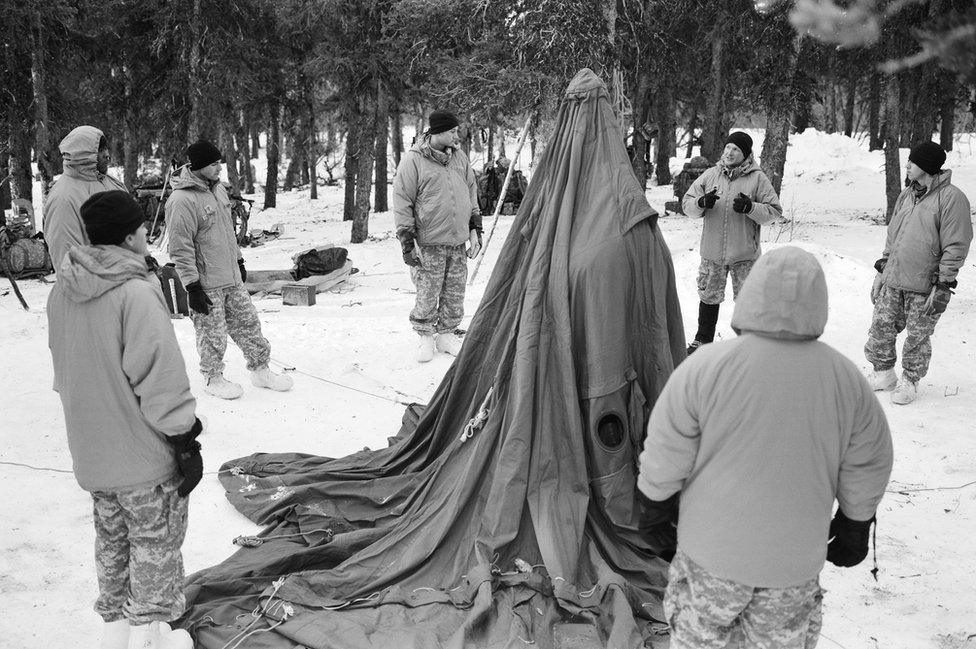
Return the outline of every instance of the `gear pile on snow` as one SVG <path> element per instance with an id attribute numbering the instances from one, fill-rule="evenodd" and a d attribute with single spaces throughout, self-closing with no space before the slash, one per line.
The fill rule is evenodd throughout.
<path id="1" fill-rule="evenodd" d="M 668 565 L 637 531 L 636 465 L 650 409 L 685 347 L 670 254 L 629 164 L 605 85 L 589 70 L 581 70 L 568 87 L 553 136 L 542 157 L 457 358 L 426 408 L 408 408 L 402 429 L 389 448 L 333 459 L 297 454 L 258 454 L 226 463 L 220 476 L 232 503 L 254 522 L 267 525 L 260 543 L 250 543 L 223 563 L 190 577 L 187 594 L 190 607 L 183 621 L 201 647 L 247 646 L 261 648 L 483 647 L 568 645 L 586 638 L 611 647 L 640 647 L 664 628 L 661 602 Z"/>

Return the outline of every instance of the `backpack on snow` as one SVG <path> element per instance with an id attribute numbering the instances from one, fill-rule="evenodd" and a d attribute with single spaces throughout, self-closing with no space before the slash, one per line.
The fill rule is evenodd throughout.
<path id="1" fill-rule="evenodd" d="M 330 247 L 323 249 L 314 249 L 300 255 L 296 261 L 296 266 L 292 273 L 295 280 L 300 280 L 313 275 L 325 275 L 342 267 L 346 263 L 348 250 L 341 247 Z"/>

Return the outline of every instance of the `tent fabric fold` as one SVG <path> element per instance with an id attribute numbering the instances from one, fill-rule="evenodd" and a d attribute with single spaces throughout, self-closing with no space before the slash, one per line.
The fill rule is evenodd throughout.
<path id="1" fill-rule="evenodd" d="M 224 562 L 189 577 L 188 612 L 182 621 L 201 647 L 360 649 L 397 646 L 423 648 L 580 646 L 588 638 L 606 647 L 649 647 L 665 627 L 661 601 L 669 566 L 637 531 L 636 465 L 651 407 L 685 348 L 671 256 L 629 163 L 604 83 L 585 68 L 569 84 L 552 137 L 541 157 L 458 356 L 425 408 L 409 408 L 400 431 L 389 447 L 334 459 L 298 454 L 257 454 L 226 463 L 219 476 L 233 505 L 251 520 L 266 525 L 260 546 L 243 548 Z"/>

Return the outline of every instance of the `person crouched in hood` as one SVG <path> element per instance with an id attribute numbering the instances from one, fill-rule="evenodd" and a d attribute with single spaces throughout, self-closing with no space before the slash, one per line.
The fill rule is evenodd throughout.
<path id="1" fill-rule="evenodd" d="M 973 236 L 969 201 L 963 192 L 951 183 L 951 171 L 942 169 L 947 153 L 935 142 L 928 141 L 911 148 L 907 168 L 909 185 L 897 198 L 887 230 L 886 242 L 882 257 L 875 262 L 876 275 L 871 292 L 873 315 L 864 352 L 873 369 L 867 379 L 877 391 L 892 390 L 890 398 L 893 404 L 907 405 L 916 399 L 918 382 L 928 371 L 932 350 L 930 339 L 957 283 L 957 273 L 966 260 Z M 907 330 L 902 356 L 902 375 L 897 377 L 894 368 L 897 360 L 896 339 L 901 330 Z"/>
<path id="2" fill-rule="evenodd" d="M 198 435 L 202 432 L 185 367 L 159 283 L 147 270 L 145 221 L 140 207 L 124 190 L 94 194 L 79 207 L 91 246 L 75 246 L 67 252 L 48 302 L 49 342 L 54 368 L 54 388 L 61 398 L 74 473 L 79 485 L 93 497 L 99 596 L 94 607 L 105 623 L 102 648 L 151 647 L 190 649 L 194 643 L 185 630 L 170 630 L 168 623 L 184 614 L 182 543 L 186 534 L 188 497 L 203 475 Z"/>
<path id="3" fill-rule="evenodd" d="M 760 226 L 782 216 L 782 210 L 778 197 L 769 179 L 756 163 L 752 151 L 753 142 L 748 134 L 740 131 L 731 133 L 727 138 L 722 155 L 717 164 L 703 173 L 694 181 L 682 200 L 682 209 L 686 215 L 704 218 L 700 250 L 701 260 L 697 280 L 697 287 L 700 300 L 697 333 L 686 351 L 689 355 L 714 339 L 720 304 L 724 300 L 727 278 L 731 274 L 733 299 L 738 296 L 741 286 L 761 252 L 759 242 Z"/>
<path id="4" fill-rule="evenodd" d="M 126 189 L 123 184 L 108 174 L 108 165 L 110 157 L 108 143 L 102 131 L 92 126 L 82 125 L 72 130 L 59 144 L 63 162 L 63 173 L 52 185 L 43 206 L 43 230 L 54 268 L 57 273 L 66 252 L 73 246 L 88 245 L 89 241 L 80 214 L 81 205 L 94 193 Z"/>
<path id="5" fill-rule="evenodd" d="M 890 475 L 893 456 L 891 436 L 882 407 L 856 365 L 828 345 L 818 341 L 827 320 L 827 288 L 823 271 L 814 256 L 796 247 L 782 247 L 761 256 L 741 289 L 731 321 L 737 339 L 703 347 L 674 371 L 652 410 L 637 480 L 644 529 L 651 533 L 673 525 L 674 501 L 680 497 L 676 554 L 671 564 L 664 605 L 671 629 L 671 649 L 730 646 L 812 649 L 820 636 L 822 590 L 817 579 L 826 559 L 840 567 L 857 566 L 867 555 L 870 529 Z M 840 504 L 831 521 L 834 499 Z"/>
<path id="6" fill-rule="evenodd" d="M 200 140 L 187 148 L 188 164 L 173 181 L 173 191 L 165 204 L 166 221 L 169 234 L 169 254 L 186 289 L 200 357 L 200 371 L 206 381 L 205 392 L 218 398 L 236 399 L 244 393 L 241 385 L 223 377 L 224 365 L 228 334 L 244 353 L 253 386 L 286 392 L 293 387 L 292 377 L 272 372 L 269 367 L 271 355 L 270 344 L 263 335 L 258 314 L 244 285 L 247 275 L 243 257 L 237 241 L 229 196 L 220 181 L 222 154 L 211 142 Z"/>

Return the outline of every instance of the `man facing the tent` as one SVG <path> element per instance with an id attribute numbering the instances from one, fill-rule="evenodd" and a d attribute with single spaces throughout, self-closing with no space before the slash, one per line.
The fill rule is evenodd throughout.
<path id="1" fill-rule="evenodd" d="M 675 370 L 652 410 L 641 460 L 637 487 L 644 496 L 645 518 L 659 528 L 670 526 L 673 498 L 680 492 L 677 552 L 671 564 L 664 606 L 671 629 L 671 649 L 727 646 L 736 637 L 748 647 L 813 649 L 820 630 L 822 593 L 817 579 L 826 559 L 843 568 L 858 565 L 868 553 L 870 527 L 887 485 L 893 459 L 891 435 L 882 407 L 855 364 L 818 339 L 827 321 L 827 287 L 823 271 L 814 256 L 796 247 L 783 247 L 761 256 L 741 290 L 731 323 L 739 338 L 704 347 Z M 835 498 L 840 505 L 830 520 Z"/>
<path id="2" fill-rule="evenodd" d="M 293 384 L 291 377 L 270 371 L 270 345 L 263 335 L 257 312 L 244 285 L 247 273 L 236 237 L 228 194 L 219 180 L 221 172 L 221 153 L 212 143 L 200 140 L 187 148 L 188 166 L 174 179 L 172 195 L 166 201 L 166 221 L 169 232 L 169 253 L 186 288 L 200 356 L 200 370 L 206 380 L 205 392 L 222 399 L 236 399 L 244 393 L 241 385 L 224 379 L 224 357 L 228 334 L 243 352 L 253 385 L 277 391 L 289 391 Z"/>
<path id="3" fill-rule="evenodd" d="M 459 149 L 458 118 L 450 112 L 433 111 L 430 116 L 428 129 L 403 157 L 395 175 L 393 197 L 396 230 L 405 264 L 416 268 L 416 301 L 409 320 L 419 337 L 417 356 L 419 362 L 431 361 L 435 350 L 456 355 L 461 344 L 453 332 L 463 318 L 463 303 L 467 276 L 466 257 L 474 258 L 480 250 L 482 225 L 475 175 L 465 154 Z"/>
<path id="4" fill-rule="evenodd" d="M 701 261 L 697 282 L 700 300 L 697 332 L 687 351 L 688 355 L 713 340 L 721 303 L 724 299 L 727 277 L 731 275 L 734 300 L 760 252 L 759 236 L 760 226 L 781 216 L 782 212 L 778 197 L 767 176 L 760 170 L 752 154 L 752 138 L 739 130 L 728 135 L 723 153 L 717 164 L 700 175 L 693 183 L 683 198 L 682 209 L 686 215 L 704 218 L 701 242 Z"/>
<path id="5" fill-rule="evenodd" d="M 43 229 L 54 269 L 58 271 L 66 253 L 72 246 L 88 245 L 89 241 L 80 214 L 81 206 L 89 196 L 100 192 L 126 189 L 124 185 L 107 174 L 110 155 L 107 141 L 102 131 L 92 126 L 84 125 L 75 128 L 60 142 L 59 147 L 62 156 L 64 169 L 62 174 L 51 187 L 45 202 L 43 212 Z"/>

